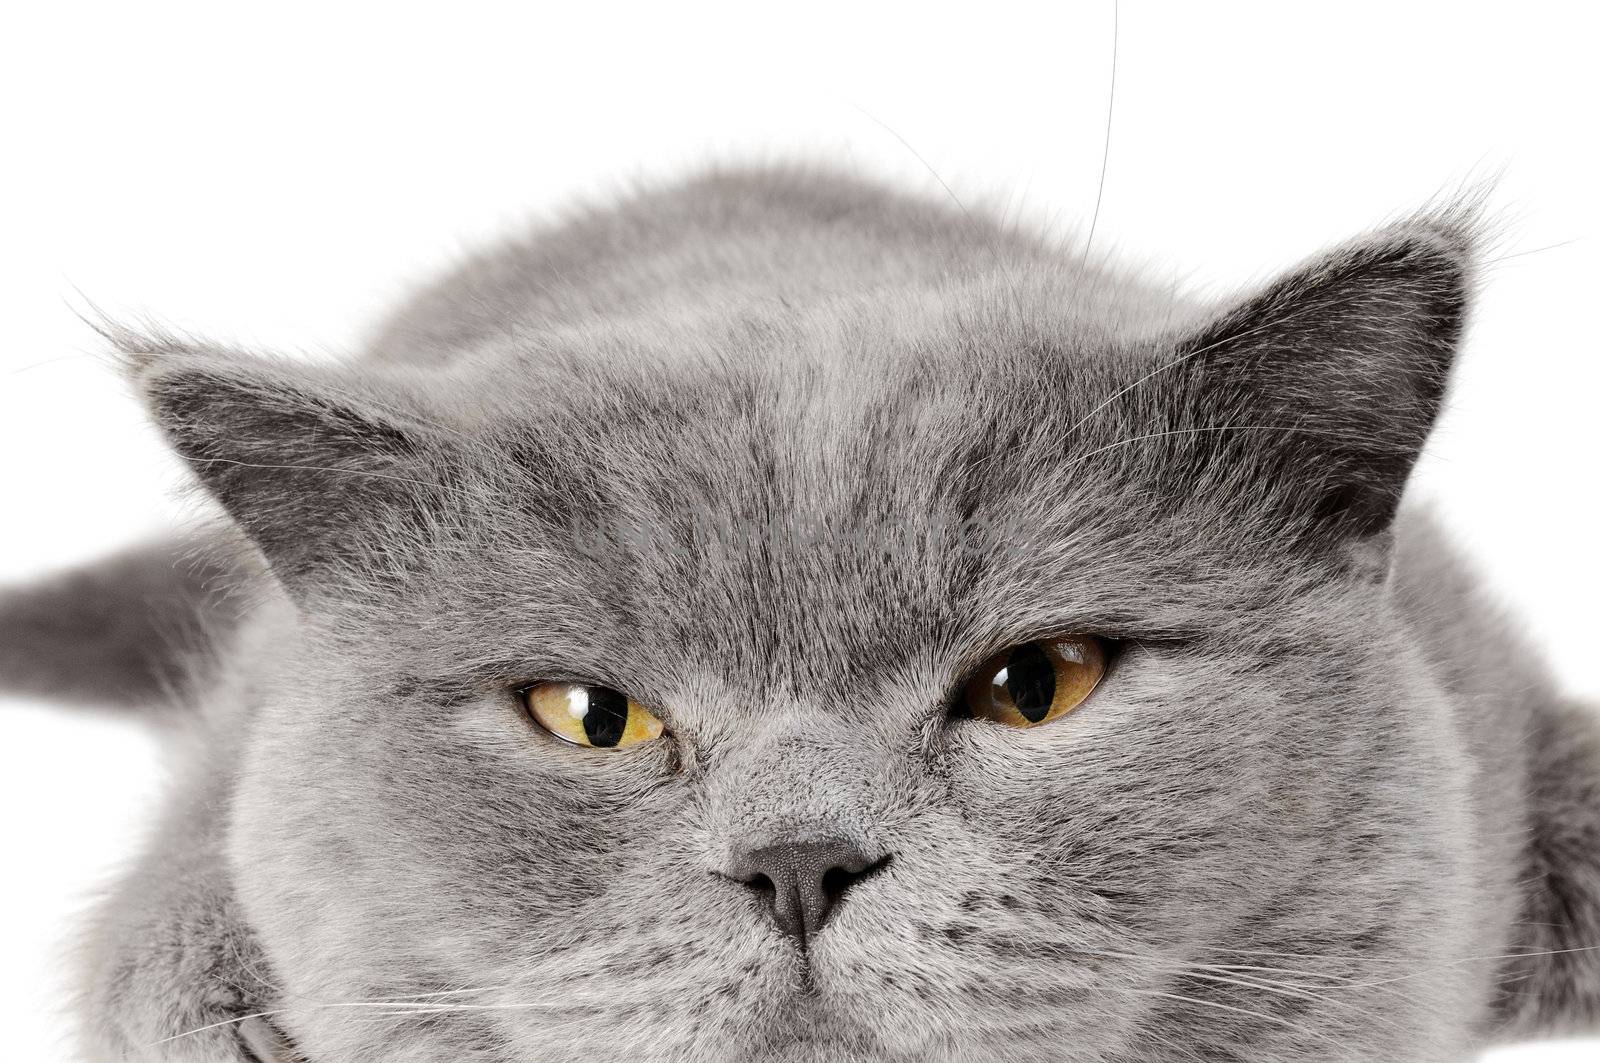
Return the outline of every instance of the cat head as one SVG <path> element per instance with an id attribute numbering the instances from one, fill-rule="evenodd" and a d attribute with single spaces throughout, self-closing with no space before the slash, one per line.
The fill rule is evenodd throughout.
<path id="1" fill-rule="evenodd" d="M 602 323 L 502 343 L 436 369 L 310 367 L 161 342 L 125 345 L 156 422 L 269 563 L 294 614 L 245 668 L 255 707 L 236 793 L 231 846 L 237 889 L 282 985 L 286 1023 L 313 1059 L 1171 1059 L 1311 1056 L 1331 1043 L 1383 1054 L 1404 1032 L 1436 1028 L 1460 988 L 1448 975 L 1397 993 L 1377 981 L 1451 946 L 1461 840 L 1455 747 L 1438 696 L 1394 623 L 1386 586 L 1390 530 L 1407 476 L 1439 411 L 1471 284 L 1467 226 L 1447 216 L 1402 224 L 1330 253 L 1221 311 L 1169 306 L 1167 318 L 1076 313 L 1070 278 L 1006 277 L 940 291 L 844 300 L 820 313 L 778 307 L 651 330 Z M 1061 646 L 1090 646 L 1092 674 L 1060 713 L 974 711 L 971 683 L 1028 710 L 1018 677 Z M 1042 704 L 1075 682 L 1057 659 Z"/>

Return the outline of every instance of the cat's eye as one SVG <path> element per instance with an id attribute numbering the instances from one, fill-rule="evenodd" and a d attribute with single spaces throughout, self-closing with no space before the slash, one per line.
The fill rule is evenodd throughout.
<path id="1" fill-rule="evenodd" d="M 1014 646 L 988 659 L 968 681 L 963 692 L 963 706 L 972 717 L 1020 728 L 1033 727 L 1061 717 L 1079 706 L 1097 686 L 1107 668 L 1107 644 L 1102 640 L 1088 635 L 1035 640 Z"/>
<path id="2" fill-rule="evenodd" d="M 549 682 L 532 685 L 521 692 L 529 715 L 542 727 L 558 738 L 577 745 L 600 748 L 620 748 L 655 740 L 663 734 L 664 725 L 658 717 L 624 694 L 606 687 L 576 683 Z"/>

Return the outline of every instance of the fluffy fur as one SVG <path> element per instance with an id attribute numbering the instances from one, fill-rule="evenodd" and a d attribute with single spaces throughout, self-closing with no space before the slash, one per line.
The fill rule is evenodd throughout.
<path id="1" fill-rule="evenodd" d="M 403 307 L 360 358 L 321 369 L 162 338 L 118 337 L 154 418 L 229 516 L 190 563 L 161 551 L 2 600 L 5 680 L 87 697 L 182 687 L 194 740 L 162 826 L 95 926 L 84 1015 L 95 1058 L 201 1063 L 301 1056 L 312 1063 L 504 1063 L 545 1060 L 1180 1063 L 1186 1061 L 1462 1060 L 1493 1040 L 1595 1026 L 1600 1005 L 1600 740 L 1594 720 L 1553 691 L 1421 514 L 1396 512 L 1403 485 L 1439 408 L 1472 286 L 1471 220 L 1440 212 L 1374 232 L 1225 307 L 1191 303 L 990 220 L 836 175 L 724 172 L 591 211 L 469 262 Z M 1120 639 L 1113 672 L 1077 713 L 1028 731 L 950 716 L 963 675 L 997 648 L 1064 630 Z M 854 888 L 803 952 L 726 871 L 742 850 L 820 835 L 890 862 Z M 597 681 L 658 708 L 669 739 L 612 753 L 563 745 L 526 721 L 512 689 L 540 677 Z"/>

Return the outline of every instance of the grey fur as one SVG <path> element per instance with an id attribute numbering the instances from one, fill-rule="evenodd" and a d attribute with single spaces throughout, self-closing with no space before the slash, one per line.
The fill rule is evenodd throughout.
<path id="1" fill-rule="evenodd" d="M 1424 515 L 1394 509 L 1440 403 L 1471 286 L 1472 220 L 1446 210 L 1371 233 L 1229 307 L 1193 304 L 990 220 L 835 175 L 724 171 L 589 212 L 469 262 L 400 310 L 360 359 L 319 369 L 161 338 L 119 340 L 156 420 L 271 567 L 232 562 L 248 612 L 210 630 L 229 647 L 193 701 L 187 771 L 144 858 L 99 916 L 84 1008 L 96 1058 L 207 1062 L 298 1051 L 315 1063 L 552 1060 L 1167 1061 L 1458 1060 L 1501 1038 L 1595 1027 L 1600 1006 L 1600 739 L 1595 722 L 1550 689 L 1535 658 L 1482 603 Z M 1079 712 L 1026 732 L 948 715 L 963 673 L 1001 646 L 1068 629 L 1126 640 L 1110 677 Z M 850 892 L 804 954 L 774 929 L 747 888 L 720 876 L 743 849 L 827 835 L 893 860 Z M 600 681 L 661 709 L 669 739 L 616 753 L 565 747 L 525 721 L 511 688 L 542 676 Z M 138 571 L 113 598 L 186 599 Z M 8 681 L 41 685 L 7 656 Z"/>
<path id="2" fill-rule="evenodd" d="M 206 682 L 218 655 L 218 641 L 238 624 L 248 609 L 240 591 L 256 573 L 236 569 L 253 563 L 249 555 L 219 550 L 212 535 L 143 544 L 96 563 L 24 586 L 0 589 L 0 674 L 7 690 L 104 706 L 135 704 L 161 710 L 182 701 L 188 691 Z"/>

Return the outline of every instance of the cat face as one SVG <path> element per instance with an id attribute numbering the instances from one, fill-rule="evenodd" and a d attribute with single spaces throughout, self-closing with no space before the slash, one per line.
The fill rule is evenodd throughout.
<path id="1" fill-rule="evenodd" d="M 1392 980 L 1458 938 L 1456 884 L 1469 878 L 1458 749 L 1442 702 L 1388 612 L 1385 527 L 1437 405 L 1464 298 L 1461 253 L 1448 231 L 1412 226 L 1330 257 L 1199 327 L 1164 333 L 1076 329 L 988 292 L 929 314 L 831 318 L 832 358 L 804 321 L 764 332 L 760 356 L 687 358 L 664 341 L 595 330 L 534 369 L 518 349 L 436 378 L 321 376 L 209 354 L 147 354 L 140 372 L 158 419 L 272 564 L 295 610 L 249 678 L 261 701 L 238 788 L 231 845 L 239 892 L 284 988 L 287 1023 L 312 1059 L 1116 1060 L 1399 1056 L 1444 1041 L 1477 987 L 1447 974 L 1397 989 Z M 962 713 L 962 685 L 995 653 L 1061 636 L 1095 637 L 1109 649 L 1105 676 L 1074 710 L 1030 728 Z M 602 749 L 568 742 L 533 720 L 521 690 L 542 682 L 617 690 L 661 721 L 661 736 Z M 790 866 L 759 854 L 824 851 L 826 913 L 786 922 L 779 899 Z M 895 358 L 850 359 L 867 342 Z"/>

